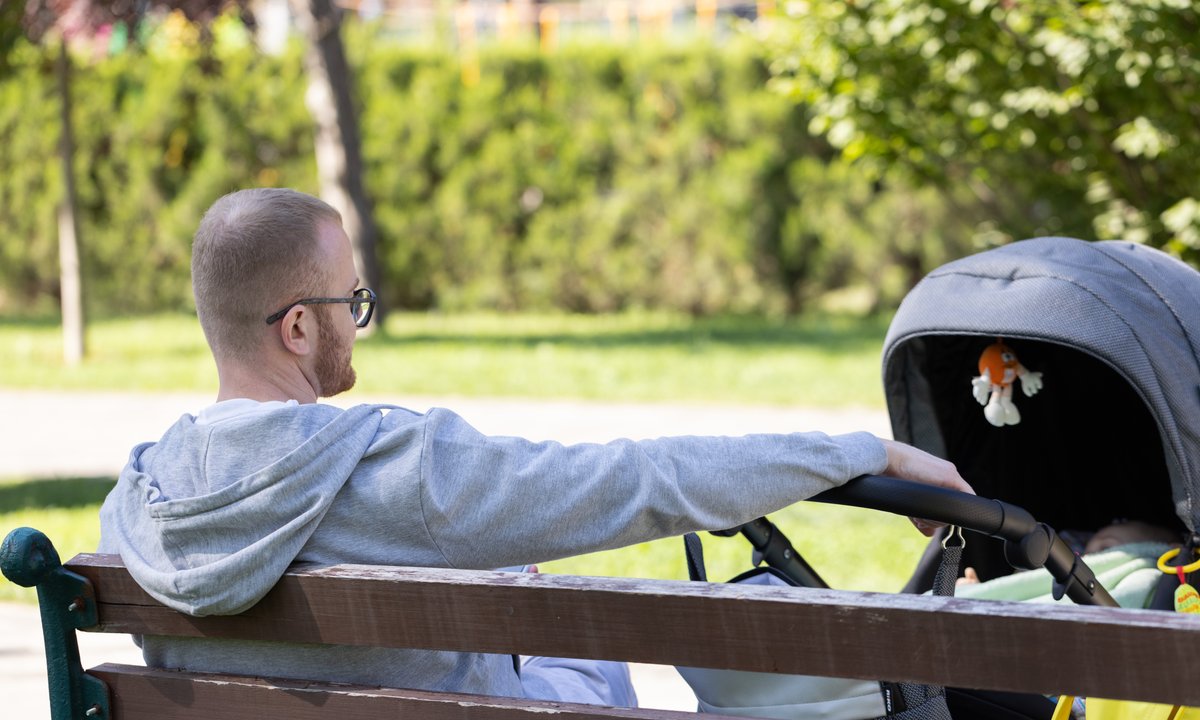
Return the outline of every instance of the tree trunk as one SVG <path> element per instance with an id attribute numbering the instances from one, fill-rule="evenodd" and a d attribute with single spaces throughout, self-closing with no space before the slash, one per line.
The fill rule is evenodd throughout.
<path id="1" fill-rule="evenodd" d="M 381 275 L 376 253 L 376 231 L 369 200 L 364 189 L 361 142 L 352 90 L 353 79 L 349 69 L 340 35 L 340 13 L 331 0 L 291 0 L 297 22 L 309 42 L 305 58 L 308 86 L 306 102 L 315 123 L 315 149 L 321 197 L 341 213 L 344 227 L 352 243 L 355 265 L 362 285 L 380 291 Z M 382 326 L 382 307 L 376 307 L 377 326 Z"/>
<path id="2" fill-rule="evenodd" d="M 70 80 L 70 60 L 66 43 L 64 38 L 56 63 L 56 78 L 60 97 L 61 123 L 59 149 L 63 178 L 63 196 L 58 208 L 58 224 L 60 279 L 60 295 L 63 335 L 64 361 L 69 365 L 79 364 L 85 353 L 85 323 L 82 298 L 82 284 L 78 242 L 77 199 L 73 167 L 74 139 L 71 119 L 72 111 Z"/>

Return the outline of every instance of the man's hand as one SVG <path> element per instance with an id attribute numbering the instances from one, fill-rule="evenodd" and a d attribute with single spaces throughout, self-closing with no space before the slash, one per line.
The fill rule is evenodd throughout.
<path id="1" fill-rule="evenodd" d="M 887 453 L 888 464 L 882 474 L 890 476 L 971 494 L 975 494 L 973 489 L 959 474 L 953 463 L 932 455 L 912 446 L 890 440 L 881 439 Z M 916 518 L 910 518 L 916 528 L 925 536 L 930 536 L 944 524 Z"/>

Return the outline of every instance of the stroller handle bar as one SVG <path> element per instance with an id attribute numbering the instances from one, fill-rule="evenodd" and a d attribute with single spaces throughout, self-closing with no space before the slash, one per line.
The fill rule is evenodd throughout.
<path id="1" fill-rule="evenodd" d="M 1096 579 L 1092 571 L 1048 525 L 1039 522 L 1025 509 L 1005 502 L 891 477 L 866 475 L 812 497 L 813 501 L 872 509 L 959 526 L 1004 540 L 1006 558 L 1017 568 L 1045 567 L 1054 578 L 1053 595 L 1057 600 L 1065 594 L 1078 604 L 1117 606 L 1110 594 Z"/>

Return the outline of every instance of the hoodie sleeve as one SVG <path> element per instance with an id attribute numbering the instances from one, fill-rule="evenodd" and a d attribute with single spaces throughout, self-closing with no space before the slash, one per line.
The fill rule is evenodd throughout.
<path id="1" fill-rule="evenodd" d="M 737 526 L 862 475 L 881 472 L 886 466 L 886 453 L 881 442 L 868 432 L 834 436 L 817 433 L 731 437 L 680 437 L 565 446 L 554 442 L 535 443 L 517 438 L 484 436 L 452 412 L 435 408 L 427 415 L 420 470 L 422 515 L 430 536 L 451 567 L 484 568 L 535 562 L 619 547 L 687 532 Z"/>

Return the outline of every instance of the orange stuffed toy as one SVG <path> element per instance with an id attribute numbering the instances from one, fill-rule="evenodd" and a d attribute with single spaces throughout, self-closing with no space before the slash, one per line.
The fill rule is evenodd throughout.
<path id="1" fill-rule="evenodd" d="M 1015 353 L 1001 338 L 989 346 L 982 352 L 978 364 L 980 375 L 972 379 L 973 395 L 980 404 L 985 406 L 984 412 L 985 417 L 992 426 L 1017 425 L 1020 421 L 1020 414 L 1012 400 L 1012 385 L 1019 379 L 1024 394 L 1029 397 L 1037 393 L 1043 386 L 1042 373 L 1030 371 L 1020 364 Z"/>

